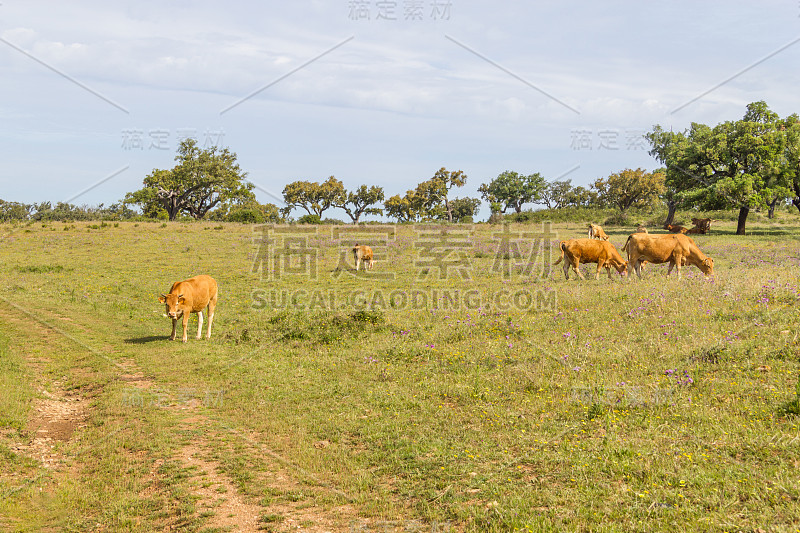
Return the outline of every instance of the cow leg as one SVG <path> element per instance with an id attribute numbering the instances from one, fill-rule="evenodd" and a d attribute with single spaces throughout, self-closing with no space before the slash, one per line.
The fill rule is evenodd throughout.
<path id="1" fill-rule="evenodd" d="M 678 279 L 680 279 L 680 274 L 681 256 L 678 254 L 674 254 L 671 258 L 669 265 L 668 271 L 667 275 L 670 276 L 673 268 L 677 268 Z"/>
<path id="2" fill-rule="evenodd" d="M 598 261 L 596 274 L 595 279 L 598 280 L 603 266 L 603 262 L 602 261 Z"/>
<path id="3" fill-rule="evenodd" d="M 198 328 L 196 338 L 198 340 L 202 338 L 203 315 L 203 314 L 202 310 L 201 312 L 200 310 L 198 313 Z"/>
<path id="4" fill-rule="evenodd" d="M 584 276 L 580 270 L 580 262 L 581 261 L 577 260 L 573 263 L 573 267 L 577 273 L 580 279 L 586 280 Z"/>
<path id="5" fill-rule="evenodd" d="M 634 269 L 637 275 L 637 276 L 640 280 L 642 279 L 642 275 L 641 271 L 642 267 L 642 262 L 641 260 L 637 260 L 635 264 Z"/>
<path id="6" fill-rule="evenodd" d="M 172 330 L 170 338 L 170 340 L 174 340 L 175 339 L 176 331 L 177 319 L 172 319 Z"/>
<path id="7" fill-rule="evenodd" d="M 674 265 L 677 273 L 677 279 L 680 280 L 681 278 L 681 260 L 679 256 L 675 261 L 674 263 L 670 263 L 670 266 L 668 270 L 668 276 L 671 271 Z"/>
<path id="8" fill-rule="evenodd" d="M 188 340 L 188 334 L 187 336 L 188 329 L 188 325 L 190 313 L 184 313 L 182 323 L 183 329 L 182 342 L 186 343 Z"/>
<path id="9" fill-rule="evenodd" d="M 360 258 L 357 258 L 356 263 L 356 271 L 359 271 L 360 266 L 360 262 L 361 262 Z"/>
<path id="10" fill-rule="evenodd" d="M 217 302 L 216 298 L 215 298 L 209 302 L 208 309 L 208 323 L 206 339 L 210 339 L 215 307 Z"/>

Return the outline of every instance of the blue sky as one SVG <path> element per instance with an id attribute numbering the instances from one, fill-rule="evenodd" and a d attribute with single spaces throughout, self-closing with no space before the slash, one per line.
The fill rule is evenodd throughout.
<path id="1" fill-rule="evenodd" d="M 352 189 L 363 183 L 383 186 L 388 196 L 407 191 L 442 167 L 466 172 L 469 183 L 455 195 L 477 196 L 477 187 L 505 170 L 527 173 L 539 172 L 552 181 L 564 175 L 581 186 L 625 168 L 658 166 L 637 137 L 657 123 L 680 131 L 694 121 L 712 124 L 742 117 L 747 103 L 763 99 L 781 116 L 800 111 L 797 95 L 800 84 L 800 5 L 796 0 L 751 2 L 504 2 L 500 5 L 464 0 L 355 0 L 268 2 L 63 2 L 4 0 L 0 6 L 0 199 L 110 205 L 140 185 L 153 168 L 171 168 L 179 140 L 186 135 L 230 147 L 254 184 L 260 201 L 276 203 L 285 184 L 295 180 L 323 180 L 332 174 Z M 489 214 L 485 203 L 480 218 Z"/>

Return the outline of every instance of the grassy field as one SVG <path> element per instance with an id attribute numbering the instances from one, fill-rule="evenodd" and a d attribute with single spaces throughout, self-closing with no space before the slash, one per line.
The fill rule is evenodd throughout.
<path id="1" fill-rule="evenodd" d="M 695 241 L 715 262 L 716 279 L 706 280 L 696 268 L 685 268 L 683 280 L 666 277 L 666 266 L 650 266 L 644 280 L 565 280 L 559 267 L 549 273 L 557 240 L 584 236 L 584 225 L 560 223 L 541 239 L 542 225 L 472 226 L 445 235 L 404 225 L 363 237 L 340 227 L 304 227 L 300 234 L 276 227 L 265 244 L 251 226 L 209 223 L 53 223 L 3 227 L 0 306 L 0 527 L 5 531 L 589 531 L 800 531 L 800 350 L 798 333 L 800 290 L 800 219 L 783 213 L 777 222 L 751 222 L 748 236 L 734 236 L 735 222 L 719 223 Z M 211 341 L 193 339 L 197 322 L 192 318 L 188 344 L 167 341 L 171 325 L 157 299 L 174 281 L 206 273 L 219 282 L 220 297 Z M 356 239 L 378 242 L 375 270 L 357 276 L 339 260 Z M 621 248 L 631 228 L 609 228 L 612 243 Z"/>

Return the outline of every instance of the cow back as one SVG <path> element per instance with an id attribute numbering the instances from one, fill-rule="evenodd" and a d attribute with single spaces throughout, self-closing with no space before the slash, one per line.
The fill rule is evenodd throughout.
<path id="1" fill-rule="evenodd" d="M 176 282 L 169 293 L 174 294 L 183 295 L 184 301 L 184 311 L 197 312 L 203 310 L 209 303 L 213 299 L 217 298 L 218 287 L 216 281 L 211 277 L 207 275 L 199 275 L 184 281 Z"/>

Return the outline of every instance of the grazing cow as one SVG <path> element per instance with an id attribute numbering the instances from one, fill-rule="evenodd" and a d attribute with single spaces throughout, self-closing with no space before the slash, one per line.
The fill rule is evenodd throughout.
<path id="1" fill-rule="evenodd" d="M 598 239 L 608 241 L 609 239 L 608 235 L 604 232 L 601 226 L 590 223 L 588 226 L 588 235 L 589 239 Z"/>
<path id="2" fill-rule="evenodd" d="M 356 265 L 356 271 L 359 270 L 361 262 L 363 261 L 365 266 L 365 270 L 372 269 L 374 262 L 372 248 L 366 245 L 360 245 L 356 244 L 352 249 L 353 253 L 354 261 Z"/>
<path id="3" fill-rule="evenodd" d="M 706 277 L 713 276 L 713 260 L 705 255 L 697 246 L 693 239 L 682 234 L 672 235 L 649 235 L 635 233 L 630 235 L 623 249 L 628 253 L 628 262 L 641 279 L 641 262 L 647 261 L 658 264 L 669 262 L 668 276 L 674 267 L 678 269 L 678 280 L 681 276 L 680 269 L 687 264 L 696 266 L 703 272 Z"/>
<path id="4" fill-rule="evenodd" d="M 581 279 L 585 279 L 579 268 L 580 263 L 597 263 L 597 271 L 595 279 L 599 279 L 601 269 L 605 266 L 609 279 L 613 279 L 610 272 L 611 265 L 622 275 L 627 275 L 627 263 L 612 244 L 607 241 L 598 241 L 594 239 L 573 239 L 566 241 L 561 241 L 559 245 L 561 256 L 555 264 L 564 263 L 563 268 L 566 279 L 569 280 L 569 269 L 571 265 Z"/>
<path id="5" fill-rule="evenodd" d="M 648 233 L 648 231 L 646 227 L 642 224 L 639 224 L 636 229 L 635 233 Z"/>
<path id="6" fill-rule="evenodd" d="M 705 234 L 710 228 L 711 223 L 713 219 L 707 218 L 700 219 L 698 218 L 692 218 L 692 223 L 700 230 L 699 233 Z"/>
<path id="7" fill-rule="evenodd" d="M 682 226 L 678 225 L 667 224 L 666 226 L 665 224 L 665 229 L 671 233 L 675 234 L 679 234 L 677 233 L 683 234 L 687 233 L 688 229 Z"/>
<path id="8" fill-rule="evenodd" d="M 162 294 L 158 300 L 166 305 L 167 316 L 172 319 L 172 332 L 169 340 L 175 340 L 177 320 L 182 318 L 183 330 L 182 342 L 187 342 L 187 330 L 189 318 L 192 313 L 198 313 L 198 324 L 197 339 L 201 339 L 203 320 L 203 310 L 208 307 L 208 324 L 206 338 L 210 340 L 213 320 L 218 297 L 218 289 L 216 281 L 208 275 L 199 275 L 184 281 L 175 282 L 168 295 Z"/>

